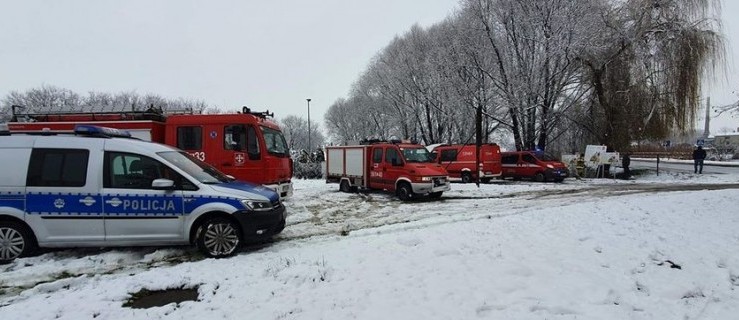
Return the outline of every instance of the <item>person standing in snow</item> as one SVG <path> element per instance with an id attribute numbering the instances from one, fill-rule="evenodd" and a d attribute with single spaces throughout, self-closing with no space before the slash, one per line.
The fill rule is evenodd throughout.
<path id="1" fill-rule="evenodd" d="M 624 171 L 624 175 L 625 179 L 629 179 L 630 175 L 630 167 L 629 169 L 630 163 L 630 157 L 628 153 L 626 153 L 622 158 L 622 166 Z"/>
<path id="2" fill-rule="evenodd" d="M 706 157 L 706 151 L 701 147 L 703 146 L 698 146 L 696 150 L 694 150 L 692 157 L 693 157 L 694 163 L 694 173 L 697 173 L 702 174 L 703 164 Z"/>

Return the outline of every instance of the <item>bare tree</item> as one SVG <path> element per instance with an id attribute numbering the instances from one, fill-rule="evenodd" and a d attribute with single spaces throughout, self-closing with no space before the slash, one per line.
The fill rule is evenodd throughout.
<path id="1" fill-rule="evenodd" d="M 584 33 L 597 13 L 589 0 L 467 0 L 462 2 L 465 16 L 474 18 L 482 33 L 487 44 L 480 48 L 494 59 L 494 64 L 481 68 L 500 96 L 500 100 L 509 111 L 509 122 L 517 149 L 529 148 L 535 145 L 544 148 L 552 138 L 550 133 L 562 119 L 562 115 L 572 106 L 579 90 L 577 79 L 578 65 L 573 62 L 577 54 L 586 44 Z"/>
<path id="2" fill-rule="evenodd" d="M 560 150 L 582 149 L 585 143 L 596 142 L 622 149 L 635 140 L 663 138 L 674 134 L 671 130 L 686 131 L 694 122 L 702 77 L 712 68 L 721 66 L 724 50 L 716 18 L 719 0 L 462 0 L 460 11 L 427 29 L 415 25 L 406 33 L 395 38 L 375 56 L 355 84 L 348 98 L 337 100 L 326 115 L 326 125 L 333 140 L 346 141 L 375 133 L 403 137 L 417 137 L 424 142 L 469 142 L 473 131 L 472 123 L 479 123 L 482 139 L 512 132 L 515 149 L 552 146 Z"/>
<path id="3" fill-rule="evenodd" d="M 308 150 L 308 123 L 304 118 L 292 115 L 282 118 L 279 122 L 289 148 L 295 150 Z M 325 138 L 320 129 L 320 124 L 311 121 L 311 149 L 320 148 L 325 145 Z"/>
<path id="4" fill-rule="evenodd" d="M 206 101 L 186 98 L 169 99 L 155 94 L 139 95 L 133 91 L 113 93 L 90 91 L 84 97 L 67 89 L 45 85 L 38 88 L 33 88 L 24 92 L 12 91 L 2 100 L 2 109 L 6 113 L 11 112 L 11 105 L 23 106 L 23 113 L 36 114 L 70 112 L 107 112 L 142 111 L 152 107 L 165 111 L 176 112 L 202 113 L 209 107 Z"/>
<path id="5" fill-rule="evenodd" d="M 594 43 L 582 53 L 580 58 L 585 68 L 584 76 L 592 87 L 590 117 L 587 127 L 601 143 L 623 148 L 628 147 L 629 141 L 646 137 L 660 138 L 669 135 L 673 129 L 684 131 L 693 127 L 700 100 L 701 84 L 707 72 L 722 65 L 725 51 L 721 38 L 718 20 L 720 5 L 718 0 L 663 0 L 659 1 L 632 0 L 611 3 L 604 11 L 601 27 L 595 28 L 590 40 Z"/>

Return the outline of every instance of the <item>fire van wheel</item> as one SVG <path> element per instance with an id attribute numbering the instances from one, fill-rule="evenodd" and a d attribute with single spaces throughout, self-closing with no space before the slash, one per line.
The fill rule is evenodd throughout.
<path id="1" fill-rule="evenodd" d="M 470 173 L 468 172 L 464 172 L 461 177 L 462 181 L 462 183 L 468 183 L 472 182 L 472 177 Z"/>
<path id="2" fill-rule="evenodd" d="M 199 250 L 208 257 L 219 258 L 227 257 L 234 254 L 239 247 L 242 241 L 242 237 L 241 232 L 237 224 L 225 218 L 217 217 L 208 220 L 203 223 L 198 230 L 196 243 Z"/>
<path id="3" fill-rule="evenodd" d="M 12 222 L 0 221 L 0 264 L 5 264 L 10 262 L 17 258 L 27 256 L 35 250 L 36 246 L 31 232 L 24 226 L 18 223 Z"/>
<path id="4" fill-rule="evenodd" d="M 534 176 L 534 180 L 538 182 L 543 182 L 545 181 L 545 177 L 543 173 L 539 172 Z"/>
<path id="5" fill-rule="evenodd" d="M 398 187 L 396 192 L 398 197 L 401 201 L 410 201 L 413 197 L 413 192 L 411 187 L 410 184 L 406 183 L 399 183 Z"/>
<path id="6" fill-rule="evenodd" d="M 346 193 L 350 193 L 352 192 L 352 188 L 347 180 L 342 180 L 340 183 L 340 191 Z"/>

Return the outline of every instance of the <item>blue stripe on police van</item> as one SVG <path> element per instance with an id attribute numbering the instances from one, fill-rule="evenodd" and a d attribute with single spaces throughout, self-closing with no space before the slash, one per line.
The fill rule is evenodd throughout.
<path id="1" fill-rule="evenodd" d="M 23 211 L 25 208 L 25 201 L 22 199 L 0 199 L 0 207 L 8 207 Z"/>
<path id="2" fill-rule="evenodd" d="M 80 193 L 43 192 L 29 193 L 24 196 L 22 192 L 0 194 L 0 206 L 6 206 L 24 210 L 24 204 L 27 199 L 29 205 L 27 213 L 32 215 L 72 217 L 83 216 L 138 217 L 170 217 L 189 214 L 198 207 L 213 202 L 220 202 L 238 208 L 242 207 L 240 200 L 236 198 L 223 196 L 208 196 L 192 195 L 184 196 L 141 194 L 102 194 Z M 118 197 L 119 202 L 115 207 L 109 202 Z"/>
<path id="3" fill-rule="evenodd" d="M 25 210 L 25 197 L 22 192 L 2 192 L 0 195 L 0 207 L 7 207 L 15 209 L 21 211 Z"/>

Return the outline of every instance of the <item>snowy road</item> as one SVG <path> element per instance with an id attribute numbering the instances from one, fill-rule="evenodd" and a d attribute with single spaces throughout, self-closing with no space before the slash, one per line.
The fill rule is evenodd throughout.
<path id="1" fill-rule="evenodd" d="M 220 260 L 204 259 L 192 248 L 71 249 L 49 252 L 0 267 L 0 314 L 11 319 L 135 319 L 244 318 L 271 319 L 390 319 L 456 319 L 485 318 L 528 319 L 660 319 L 691 318 L 724 319 L 739 312 L 739 261 L 735 253 L 739 240 L 739 217 L 730 210 L 739 200 L 739 175 L 671 172 L 628 181 L 603 179 L 579 180 L 569 179 L 563 184 L 501 181 L 479 187 L 457 184 L 439 201 L 400 202 L 383 192 L 340 194 L 337 186 L 319 181 L 296 181 L 295 197 L 285 202 L 290 211 L 287 227 L 274 243 L 245 249 L 239 256 Z M 198 286 L 199 300 L 149 309 L 132 309 L 121 306 L 134 291 Z"/>

